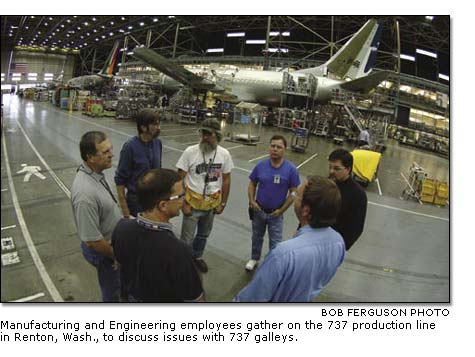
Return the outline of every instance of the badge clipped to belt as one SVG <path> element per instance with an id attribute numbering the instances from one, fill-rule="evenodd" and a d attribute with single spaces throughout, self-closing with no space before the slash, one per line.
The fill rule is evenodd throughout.
<path id="1" fill-rule="evenodd" d="M 280 176 L 281 175 L 278 174 L 274 175 L 274 179 L 273 183 L 276 184 L 280 184 Z"/>

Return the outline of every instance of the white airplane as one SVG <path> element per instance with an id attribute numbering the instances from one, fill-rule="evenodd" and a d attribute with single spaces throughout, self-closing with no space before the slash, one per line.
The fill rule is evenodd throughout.
<path id="1" fill-rule="evenodd" d="M 270 71 L 235 70 L 212 70 L 212 75 L 205 78 L 201 76 L 198 70 L 188 70 L 168 60 L 151 49 L 143 47 L 136 47 L 133 52 L 135 57 L 160 71 L 159 83 L 165 91 L 176 91 L 184 85 L 196 91 L 201 92 L 211 91 L 226 101 L 235 102 L 241 101 L 254 102 L 270 106 L 280 105 L 281 96 L 283 88 L 284 72 Z M 374 19 L 370 19 L 365 24 L 337 53 L 321 66 L 300 70 L 290 73 L 296 84 L 309 83 L 312 75 L 316 81 L 316 90 L 312 93 L 313 99 L 319 102 L 325 102 L 331 99 L 333 89 L 340 89 L 358 92 L 367 92 L 374 88 L 388 76 L 390 72 L 386 71 L 371 73 L 371 69 L 375 58 L 381 31 L 381 25 Z"/>
<path id="2" fill-rule="evenodd" d="M 114 45 L 101 71 L 97 74 L 87 75 L 83 76 L 75 77 L 71 79 L 66 84 L 71 87 L 83 89 L 97 89 L 101 87 L 110 82 L 113 78 L 113 71 L 119 51 L 119 41 L 115 41 Z"/>

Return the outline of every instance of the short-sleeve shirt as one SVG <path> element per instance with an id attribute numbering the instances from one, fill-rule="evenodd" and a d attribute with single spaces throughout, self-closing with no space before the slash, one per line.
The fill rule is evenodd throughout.
<path id="1" fill-rule="evenodd" d="M 195 301 L 203 295 L 203 288 L 193 260 L 189 246 L 175 236 L 171 229 L 171 225 L 150 221 L 139 214 L 136 220 L 121 219 L 113 234 L 112 243 L 116 258 L 121 265 L 121 278 L 128 292 L 136 299 L 143 302 L 176 302 Z"/>
<path id="2" fill-rule="evenodd" d="M 128 194 L 136 192 L 136 187 L 138 178 L 149 169 L 161 168 L 162 164 L 162 142 L 158 139 L 154 139 L 147 143 L 142 142 L 139 137 L 136 136 L 125 142 L 121 150 L 119 161 L 115 176 L 115 181 L 116 185 L 126 186 Z"/>
<path id="3" fill-rule="evenodd" d="M 341 235 L 331 228 L 313 228 L 307 225 L 298 230 L 295 238 L 280 243 L 270 252 L 256 272 L 254 277 L 250 284 L 238 293 L 233 301 L 240 302 L 311 302 L 329 282 L 345 258 L 345 244 Z"/>
<path id="4" fill-rule="evenodd" d="M 256 201 L 266 209 L 276 209 L 281 207 L 284 203 L 287 197 L 288 191 L 291 188 L 297 188 L 300 184 L 300 178 L 297 170 L 294 164 L 285 159 L 281 165 L 278 168 L 272 167 L 270 158 L 259 162 L 252 171 L 249 177 L 251 181 L 258 183 L 256 197 Z"/>
<path id="5" fill-rule="evenodd" d="M 92 241 L 97 241 L 103 239 L 110 240 L 113 231 L 122 214 L 115 198 L 114 201 L 112 190 L 106 188 L 104 181 L 108 187 L 104 174 L 94 172 L 86 165 L 82 164 L 78 170 L 71 189 L 71 199 L 74 217 L 80 239 L 85 242 Z"/>
<path id="6" fill-rule="evenodd" d="M 200 149 L 199 144 L 189 147 L 184 151 L 176 165 L 176 167 L 188 173 L 185 179 L 185 185 L 191 190 L 202 195 L 205 187 L 205 178 L 208 173 L 208 183 L 206 186 L 206 195 L 212 195 L 222 189 L 223 179 L 223 174 L 230 174 L 234 166 L 231 156 L 228 150 L 218 145 L 216 149 L 210 153 L 204 154 Z"/>

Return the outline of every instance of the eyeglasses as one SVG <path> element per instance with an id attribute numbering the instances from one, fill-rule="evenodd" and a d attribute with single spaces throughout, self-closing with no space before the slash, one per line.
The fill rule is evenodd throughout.
<path id="1" fill-rule="evenodd" d="M 184 197 L 185 196 L 185 192 L 182 193 L 178 195 L 172 196 L 166 199 L 163 200 L 165 201 L 171 201 L 180 199 Z"/>
<path id="2" fill-rule="evenodd" d="M 338 171 L 340 171 L 346 169 L 345 167 L 339 166 L 335 166 L 329 165 L 329 170 Z"/>

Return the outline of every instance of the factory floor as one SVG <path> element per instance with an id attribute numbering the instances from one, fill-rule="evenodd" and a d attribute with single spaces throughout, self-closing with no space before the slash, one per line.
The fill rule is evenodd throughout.
<path id="1" fill-rule="evenodd" d="M 95 270 L 82 258 L 69 200 L 71 186 L 80 162 L 79 141 L 83 133 L 93 130 L 102 130 L 107 134 L 114 146 L 113 168 L 105 172 L 109 182 L 113 184 L 113 177 L 122 144 L 137 133 L 135 123 L 107 118 L 90 118 L 79 113 L 61 110 L 48 103 L 35 102 L 10 95 L 3 95 L 4 110 L 1 163 L 2 266 L 1 271 L 1 301 L 45 301 L 100 302 L 100 294 Z M 372 182 L 367 189 L 368 209 L 364 233 L 347 254 L 346 259 L 334 278 L 318 298 L 316 302 L 448 302 L 450 298 L 450 263 L 449 208 L 400 199 L 411 164 L 416 161 L 435 179 L 449 181 L 449 160 L 428 152 L 390 142 L 380 164 L 379 173 L 379 186 Z M 250 255 L 250 226 L 247 214 L 247 195 L 248 175 L 260 157 L 266 157 L 269 138 L 277 131 L 290 139 L 292 133 L 263 126 L 259 145 L 253 146 L 223 140 L 222 145 L 230 150 L 236 167 L 233 172 L 230 198 L 223 214 L 217 217 L 204 256 L 210 269 L 203 277 L 207 302 L 229 302 L 253 277 L 243 268 Z M 196 126 L 164 121 L 161 126 L 161 138 L 164 145 L 163 166 L 173 169 L 184 148 L 198 141 Z M 313 174 L 328 175 L 327 155 L 338 146 L 327 139 L 312 137 L 305 153 L 287 152 L 287 158 L 297 165 L 302 176 Z M 284 239 L 290 238 L 297 227 L 297 221 L 292 208 L 284 216 Z M 181 216 L 172 220 L 177 236 L 180 232 Z"/>

